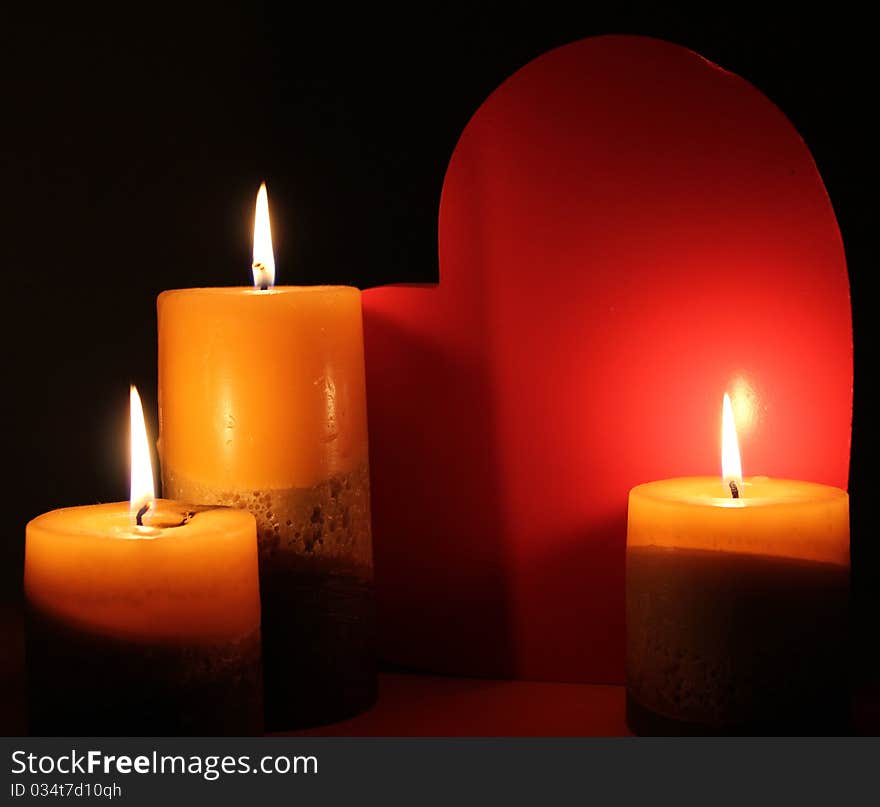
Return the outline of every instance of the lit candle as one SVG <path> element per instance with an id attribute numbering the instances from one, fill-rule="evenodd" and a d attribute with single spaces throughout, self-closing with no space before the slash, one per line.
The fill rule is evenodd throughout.
<path id="1" fill-rule="evenodd" d="M 845 633 L 849 578 L 848 493 L 838 488 L 807 482 L 742 476 L 732 408 L 726 394 L 722 410 L 722 477 L 679 478 L 645 484 L 633 488 L 629 497 L 627 540 L 627 704 L 629 725 L 638 733 L 748 733 L 837 730 L 844 725 L 847 706 Z"/>
<path id="2" fill-rule="evenodd" d="M 173 498 L 246 507 L 256 516 L 259 536 L 266 719 L 271 728 L 288 728 L 329 721 L 359 711 L 374 702 L 376 690 L 366 405 L 360 290 L 346 286 L 274 287 L 275 270 L 266 192 L 263 185 L 257 197 L 254 236 L 253 287 L 168 290 L 158 297 L 160 445 L 164 491 Z"/>
<path id="3" fill-rule="evenodd" d="M 149 449 L 140 400 L 134 386 L 131 390 L 131 501 L 61 509 L 37 517 L 26 526 L 25 585 L 28 608 L 28 657 L 30 729 L 33 734 L 86 735 L 246 734 L 262 731 L 258 573 L 256 531 L 253 515 L 239 509 L 195 506 L 154 498 Z"/>

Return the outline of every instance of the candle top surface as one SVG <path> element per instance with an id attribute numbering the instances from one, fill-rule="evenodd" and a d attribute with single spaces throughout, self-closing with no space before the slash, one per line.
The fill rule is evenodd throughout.
<path id="1" fill-rule="evenodd" d="M 849 564 L 849 495 L 842 489 L 811 482 L 763 477 L 747 477 L 739 488 L 741 496 L 735 499 L 719 477 L 686 477 L 663 480 L 636 486 L 630 492 L 628 510 L 627 547 L 650 546 L 767 555 L 845 565 Z"/>
<path id="2" fill-rule="evenodd" d="M 252 286 L 234 286 L 196 287 L 166 290 L 162 292 L 160 296 L 191 294 L 240 295 L 245 294 L 257 297 L 275 296 L 291 294 L 319 295 L 353 293 L 360 294 L 360 289 L 354 286 L 344 285 L 278 285 L 263 289 Z"/>
<path id="3" fill-rule="evenodd" d="M 798 504 L 844 501 L 848 498 L 847 492 L 837 487 L 799 480 L 780 479 L 763 476 L 746 477 L 738 487 L 739 497 L 734 499 L 729 488 L 720 477 L 705 476 L 701 477 L 681 477 L 645 483 L 632 488 L 631 494 L 645 497 L 661 502 L 675 502 L 707 507 L 717 507 L 734 509 L 771 507 Z"/>
<path id="4" fill-rule="evenodd" d="M 128 501 L 60 509 L 36 517 L 26 527 L 25 590 L 29 603 L 43 614 L 88 631 L 115 636 L 166 642 L 236 640 L 253 632 L 260 624 L 256 522 L 249 512 L 232 508 L 195 506 L 156 499 L 151 526 L 137 527 L 133 522 Z"/>
<path id="5" fill-rule="evenodd" d="M 62 508 L 51 511 L 35 518 L 30 524 L 60 539 L 95 538 L 159 541 L 173 540 L 216 531 L 222 532 L 246 526 L 254 521 L 250 513 L 232 508 L 219 506 L 193 505 L 165 499 L 156 499 L 150 510 L 143 518 L 143 527 L 136 524 L 128 502 L 120 502 Z"/>

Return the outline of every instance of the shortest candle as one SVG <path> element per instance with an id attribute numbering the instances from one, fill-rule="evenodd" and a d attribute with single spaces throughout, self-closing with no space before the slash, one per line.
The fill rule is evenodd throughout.
<path id="1" fill-rule="evenodd" d="M 255 520 L 249 512 L 229 508 L 194 506 L 153 498 L 149 453 L 139 398 L 132 387 L 132 501 L 55 510 L 31 520 L 26 529 L 25 588 L 28 606 L 28 665 L 30 732 L 45 735 L 169 735 L 253 734 L 262 732 L 258 567 Z"/>
<path id="2" fill-rule="evenodd" d="M 847 710 L 846 616 L 849 580 L 849 529 L 847 492 L 815 483 L 759 477 L 742 478 L 730 403 L 724 396 L 723 477 L 678 478 L 638 485 L 630 491 L 627 536 L 627 718 L 631 729 L 640 734 L 700 734 L 831 733 L 846 729 Z"/>

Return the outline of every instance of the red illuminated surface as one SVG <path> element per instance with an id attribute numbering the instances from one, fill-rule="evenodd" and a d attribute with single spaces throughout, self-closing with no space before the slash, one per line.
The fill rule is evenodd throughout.
<path id="1" fill-rule="evenodd" d="M 719 473 L 720 397 L 728 389 L 738 410 L 744 473 L 805 479 L 846 487 L 851 423 L 852 349 L 848 282 L 841 239 L 827 194 L 808 150 L 786 117 L 754 87 L 681 47 L 646 38 L 614 36 L 584 40 L 550 52 L 521 69 L 490 96 L 467 126 L 450 163 L 439 208 L 440 286 L 378 288 L 364 295 L 376 564 L 384 657 L 433 671 L 565 681 L 618 682 L 623 680 L 625 511 L 628 490 L 636 483 L 673 476 Z"/>

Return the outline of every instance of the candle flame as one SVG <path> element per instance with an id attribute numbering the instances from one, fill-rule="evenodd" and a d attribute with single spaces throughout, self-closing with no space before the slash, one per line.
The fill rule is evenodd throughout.
<path id="1" fill-rule="evenodd" d="M 149 445 L 141 400 L 136 388 L 133 384 L 130 389 L 130 421 L 131 465 L 130 480 L 131 484 L 130 501 L 130 510 L 132 521 L 136 523 L 139 512 L 143 517 L 144 512 L 152 508 L 155 498 L 154 484 Z"/>
<path id="2" fill-rule="evenodd" d="M 266 184 L 262 182 L 257 195 L 255 213 L 253 248 L 253 262 L 252 267 L 255 287 L 263 289 L 271 288 L 275 281 L 275 266 L 271 232 Z"/>
<path id="3" fill-rule="evenodd" d="M 722 438 L 721 442 L 722 466 L 722 474 L 725 485 L 733 483 L 736 487 L 730 489 L 741 489 L 743 484 L 741 459 L 733 409 L 729 395 L 725 393 L 723 397 L 722 412 Z M 733 495 L 738 496 L 739 492 Z"/>

